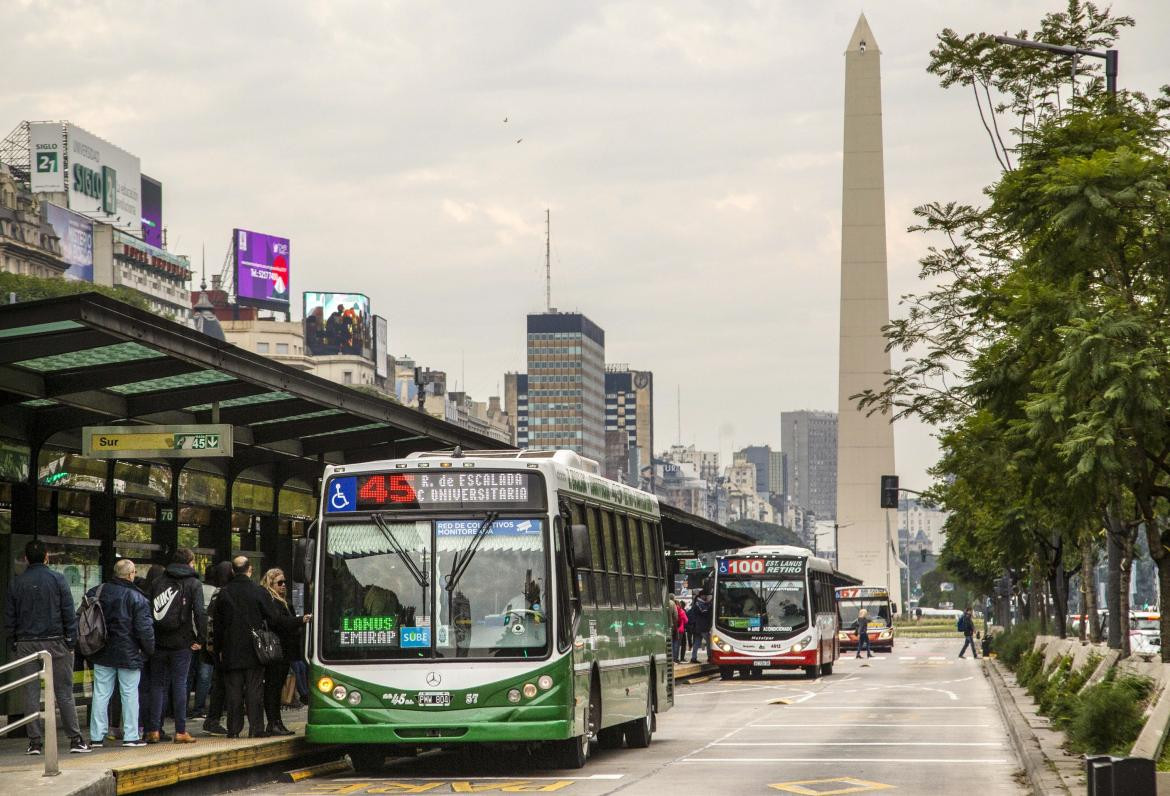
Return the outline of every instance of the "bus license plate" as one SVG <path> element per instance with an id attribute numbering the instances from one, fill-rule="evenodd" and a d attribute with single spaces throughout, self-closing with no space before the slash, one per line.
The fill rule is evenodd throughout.
<path id="1" fill-rule="evenodd" d="M 772 665 L 772 661 L 768 660 L 755 660 L 752 665 L 758 667 L 769 667 Z"/>
<path id="2" fill-rule="evenodd" d="M 450 692 L 418 692 L 418 705 L 421 707 L 446 707 L 451 705 L 451 697 Z"/>

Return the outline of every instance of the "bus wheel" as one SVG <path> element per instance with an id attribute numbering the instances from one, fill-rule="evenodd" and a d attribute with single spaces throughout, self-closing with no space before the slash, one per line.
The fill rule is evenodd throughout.
<path id="1" fill-rule="evenodd" d="M 833 671 L 833 665 L 832 661 L 827 663 L 823 663 L 820 668 L 820 675 L 825 676 L 832 675 Z"/>
<path id="2" fill-rule="evenodd" d="M 652 738 L 653 706 L 651 693 L 648 689 L 646 705 L 646 714 L 641 718 L 624 724 L 626 744 L 631 748 L 645 748 L 649 746 Z"/>
<path id="3" fill-rule="evenodd" d="M 550 757 L 553 767 L 560 769 L 581 769 L 587 761 L 589 743 L 585 734 L 570 739 L 551 742 L 552 752 Z"/>
<path id="4" fill-rule="evenodd" d="M 623 737 L 623 730 L 621 726 L 614 726 L 599 730 L 597 734 L 598 738 L 598 746 L 602 749 L 613 749 L 618 748 L 622 745 Z"/>
<path id="5" fill-rule="evenodd" d="M 377 773 L 382 769 L 386 756 L 385 749 L 378 745 L 358 745 L 350 748 L 348 753 L 355 772 L 363 773 Z"/>
<path id="6" fill-rule="evenodd" d="M 805 672 L 806 678 L 815 680 L 818 676 L 819 665 L 812 665 L 803 667 Z"/>
<path id="7" fill-rule="evenodd" d="M 721 680 L 731 680 L 733 676 L 733 669 L 728 666 L 719 666 L 719 672 Z"/>

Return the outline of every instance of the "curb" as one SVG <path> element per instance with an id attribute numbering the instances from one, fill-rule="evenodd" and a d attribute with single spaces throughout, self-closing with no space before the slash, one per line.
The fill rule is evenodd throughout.
<path id="1" fill-rule="evenodd" d="M 982 667 L 985 676 L 989 679 L 996 696 L 996 701 L 1018 758 L 1022 765 L 1032 792 L 1041 796 L 1056 794 L 1072 796 L 1058 776 L 1049 767 L 1049 761 L 1040 748 L 1039 741 L 1033 733 L 1023 714 L 1016 705 L 996 661 L 985 659 Z M 1051 777 L 1056 778 L 1056 788 L 1051 786 Z"/>

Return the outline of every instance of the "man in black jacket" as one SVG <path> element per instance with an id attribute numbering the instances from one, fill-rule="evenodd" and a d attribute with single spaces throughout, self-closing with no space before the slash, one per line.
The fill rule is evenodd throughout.
<path id="1" fill-rule="evenodd" d="M 299 619 L 278 614 L 262 588 L 252 580 L 252 567 L 248 557 L 240 555 L 232 560 L 233 577 L 217 595 L 211 619 L 215 630 L 215 650 L 224 678 L 228 738 L 238 738 L 243 727 L 245 707 L 247 712 L 250 737 L 266 737 L 262 699 L 263 691 L 263 668 L 255 651 L 253 632 L 264 627 L 277 632 L 294 628 L 303 622 L 307 623 L 311 617 L 307 614 Z"/>
<path id="2" fill-rule="evenodd" d="M 172 562 L 152 585 L 152 607 L 157 649 L 151 659 L 151 684 L 150 715 L 145 718 L 147 744 L 159 742 L 163 715 L 169 694 L 173 708 L 175 727 L 174 744 L 194 743 L 195 739 L 187 732 L 186 717 L 188 674 L 193 653 L 201 649 L 206 639 L 207 621 L 202 586 L 192 566 L 196 557 L 191 549 L 183 547 L 177 549 Z"/>
<path id="3" fill-rule="evenodd" d="M 12 582 L 8 592 L 4 618 L 6 632 L 15 643 L 16 657 L 20 658 L 42 651 L 48 651 L 52 657 L 53 667 L 52 678 L 56 702 L 63 725 L 71 740 L 70 753 L 85 753 L 91 751 L 81 735 L 73 694 L 74 647 L 77 637 L 77 626 L 73 598 L 64 577 L 46 566 L 46 550 L 43 543 L 34 539 L 25 545 L 26 570 Z M 39 718 L 28 725 L 28 755 L 41 755 L 43 746 L 43 721 Z M 24 715 L 30 715 L 40 709 L 40 680 L 24 685 Z"/>

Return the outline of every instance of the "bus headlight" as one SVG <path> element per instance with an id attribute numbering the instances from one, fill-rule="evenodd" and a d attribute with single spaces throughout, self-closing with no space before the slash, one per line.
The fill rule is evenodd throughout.
<path id="1" fill-rule="evenodd" d="M 844 631 L 839 631 L 838 636 L 839 641 L 848 641 L 849 637 L 848 633 Z"/>
<path id="2" fill-rule="evenodd" d="M 733 647 L 716 634 L 712 634 L 711 639 L 711 644 L 723 652 L 731 652 Z"/>
<path id="3" fill-rule="evenodd" d="M 348 693 L 345 685 L 337 684 L 332 691 L 333 698 L 339 701 L 344 701 Z"/>
<path id="4" fill-rule="evenodd" d="M 358 691 L 355 690 L 349 694 L 347 701 L 351 706 L 356 706 L 360 704 L 362 700 L 362 694 Z"/>
<path id="5" fill-rule="evenodd" d="M 536 696 L 538 692 L 537 686 L 532 683 L 526 683 L 522 689 L 523 697 L 530 699 Z"/>
<path id="6" fill-rule="evenodd" d="M 548 675 L 543 675 L 538 679 L 537 684 L 541 690 L 550 690 L 553 686 L 553 679 Z"/>
<path id="7" fill-rule="evenodd" d="M 879 635 L 879 639 L 883 640 L 887 640 L 891 638 L 892 634 L 890 630 L 885 630 Z"/>
<path id="8" fill-rule="evenodd" d="M 508 701 L 512 703 L 516 703 L 520 702 L 521 696 L 521 692 L 517 689 L 514 688 L 508 691 L 507 696 Z"/>
<path id="9" fill-rule="evenodd" d="M 805 648 L 803 644 L 798 642 L 789 650 L 793 653 L 797 653 L 801 652 Z"/>
<path id="10" fill-rule="evenodd" d="M 317 685 L 319 690 L 323 693 L 328 693 L 333 690 L 334 682 L 329 676 L 324 676 L 319 679 Z"/>

